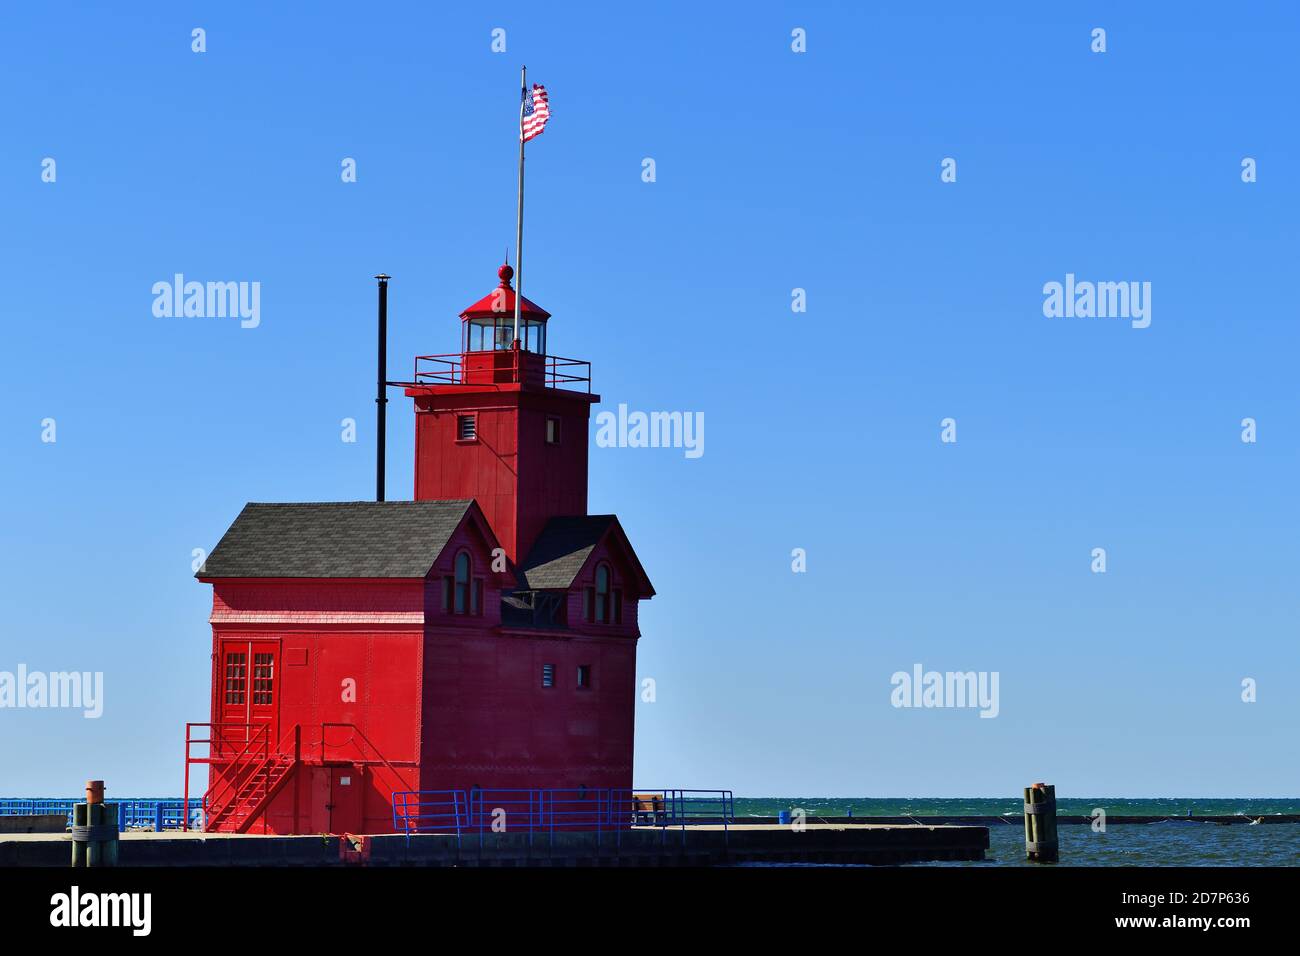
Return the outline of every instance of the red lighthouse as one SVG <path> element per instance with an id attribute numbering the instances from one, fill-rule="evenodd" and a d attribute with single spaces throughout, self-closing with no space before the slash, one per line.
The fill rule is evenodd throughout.
<path id="1" fill-rule="evenodd" d="M 572 790 L 580 793 L 631 790 L 638 604 L 655 592 L 615 515 L 587 515 L 587 433 L 591 404 L 589 364 L 547 353 L 548 312 L 524 298 L 518 339 L 514 338 L 512 270 L 505 265 L 497 288 L 461 313 L 461 350 L 453 355 L 421 356 L 405 389 L 417 410 L 414 502 L 248 503 L 196 575 L 213 586 L 211 718 L 187 728 L 187 766 L 209 764 L 206 827 L 226 832 L 391 832 L 395 793 Z"/>

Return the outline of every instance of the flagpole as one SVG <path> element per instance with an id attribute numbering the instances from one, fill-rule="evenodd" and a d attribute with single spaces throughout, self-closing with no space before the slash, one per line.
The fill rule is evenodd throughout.
<path id="1" fill-rule="evenodd" d="M 512 348 L 517 347 L 520 341 L 520 329 L 522 294 L 522 278 L 523 274 L 522 261 L 523 206 L 524 198 L 524 144 L 523 127 L 524 107 L 527 96 L 526 65 L 521 70 L 521 96 L 518 128 L 519 138 L 518 188 L 516 248 L 514 327 L 513 343 Z"/>

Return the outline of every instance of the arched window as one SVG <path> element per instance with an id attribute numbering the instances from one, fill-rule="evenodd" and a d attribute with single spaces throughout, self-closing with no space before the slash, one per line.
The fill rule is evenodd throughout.
<path id="1" fill-rule="evenodd" d="M 454 614 L 465 614 L 469 612 L 471 600 L 471 563 L 469 553 L 462 551 L 456 556 L 454 568 Z"/>
<path id="2" fill-rule="evenodd" d="M 595 568 L 594 585 L 584 588 L 584 617 L 589 622 L 599 624 L 622 624 L 622 589 L 617 586 L 612 569 L 607 563 L 602 562 Z"/>

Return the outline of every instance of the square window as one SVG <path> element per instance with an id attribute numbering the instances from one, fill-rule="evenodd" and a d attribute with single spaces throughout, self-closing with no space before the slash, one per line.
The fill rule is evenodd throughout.
<path id="1" fill-rule="evenodd" d="M 580 689 L 590 689 L 591 685 L 591 665 L 579 665 L 577 669 L 577 687 Z"/>
<path id="2" fill-rule="evenodd" d="M 477 441 L 476 420 L 476 415 L 472 414 L 457 416 L 457 441 Z"/>
<path id="3" fill-rule="evenodd" d="M 561 425 L 561 420 L 557 417 L 548 417 L 546 419 L 546 443 L 554 445 L 560 443 Z"/>
<path id="4" fill-rule="evenodd" d="M 542 665 L 542 688 L 550 688 L 554 687 L 554 664 L 547 663 Z"/>

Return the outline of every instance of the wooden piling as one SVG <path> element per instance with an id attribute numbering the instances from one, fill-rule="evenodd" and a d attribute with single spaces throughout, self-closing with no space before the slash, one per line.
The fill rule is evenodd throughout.
<path id="1" fill-rule="evenodd" d="M 102 844 L 92 836 L 87 845 L 87 851 L 86 866 L 91 867 L 102 866 Z M 87 803 L 88 827 L 93 830 L 103 823 L 103 803 Z"/>
<path id="2" fill-rule="evenodd" d="M 86 827 L 88 804 L 83 803 L 73 805 L 73 830 L 71 867 L 81 868 L 86 866 L 87 850 L 88 843 L 77 839 L 77 827 Z"/>
<path id="3" fill-rule="evenodd" d="M 119 816 L 120 812 L 119 805 L 115 803 L 102 803 L 101 808 L 101 818 L 103 825 L 111 830 L 107 838 L 101 842 L 102 858 L 102 866 L 118 866 L 119 836 Z"/>
<path id="4" fill-rule="evenodd" d="M 1028 860 L 1043 863 L 1056 863 L 1059 859 L 1055 790 L 1054 785 L 1048 785 L 1040 782 L 1024 789 L 1024 818 L 1026 855 Z"/>

